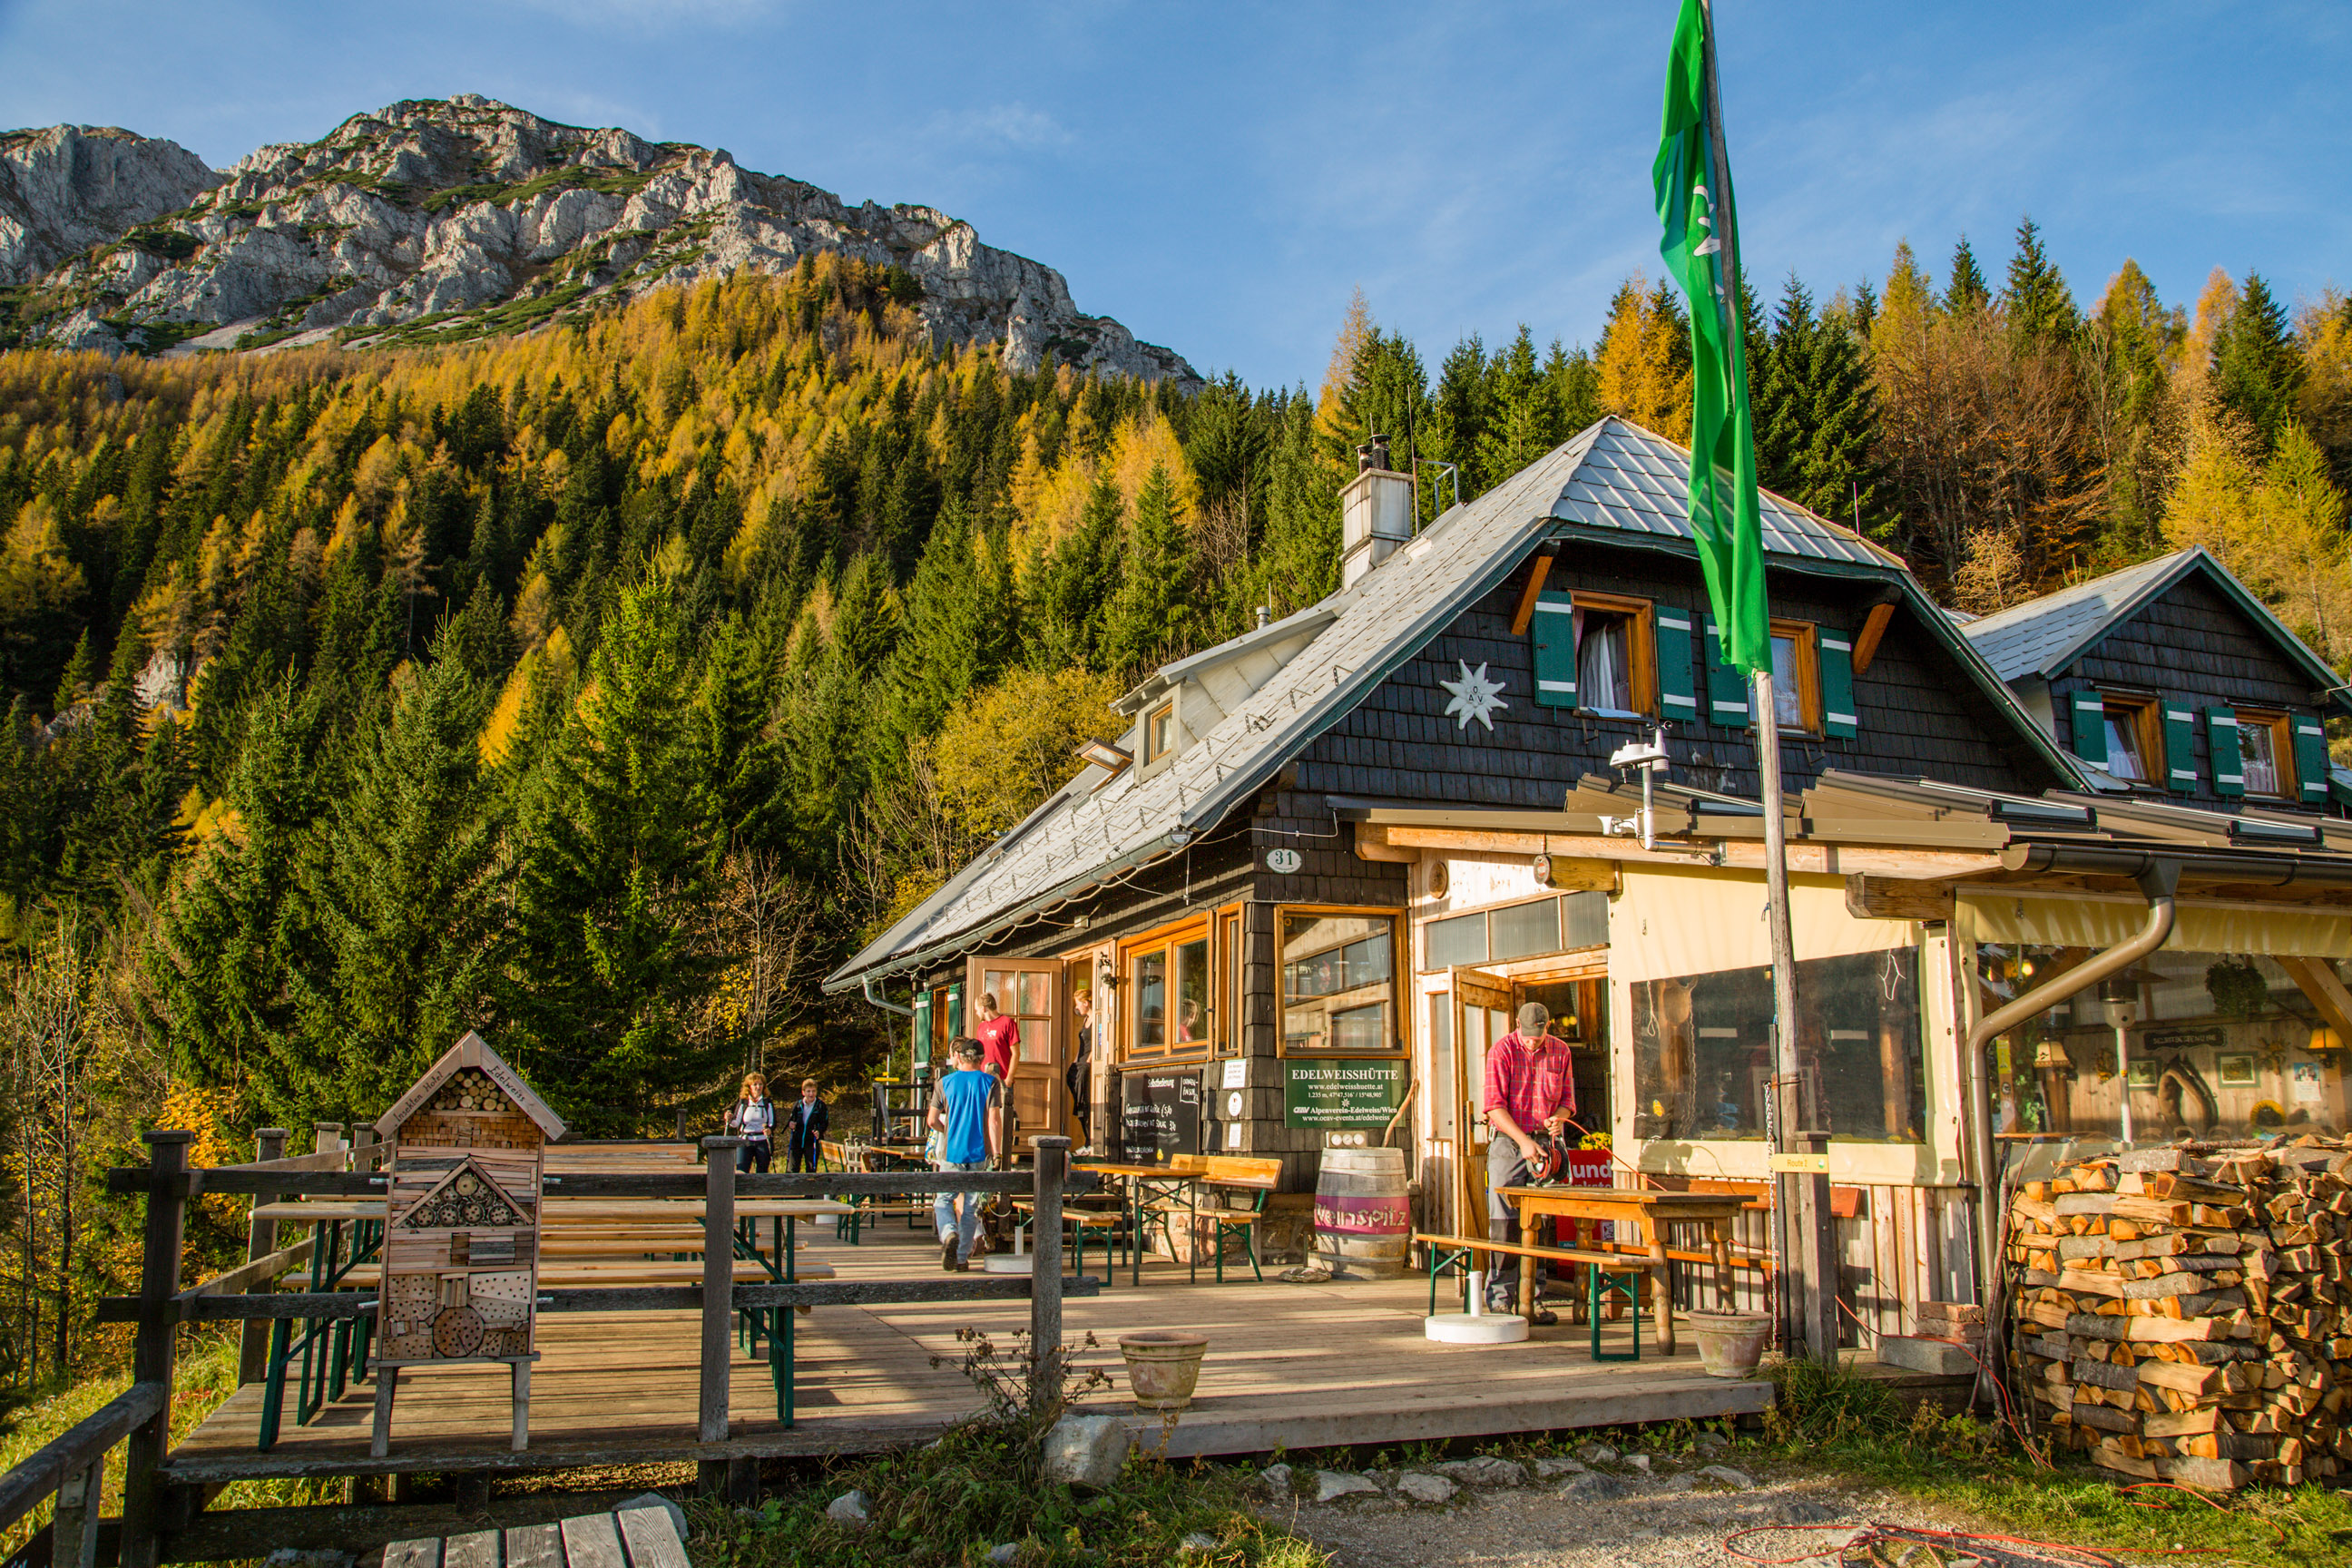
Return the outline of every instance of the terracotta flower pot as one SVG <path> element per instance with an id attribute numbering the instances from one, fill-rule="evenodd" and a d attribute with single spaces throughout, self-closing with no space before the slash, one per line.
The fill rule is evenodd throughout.
<path id="1" fill-rule="evenodd" d="M 1122 1335 L 1118 1342 L 1127 1364 L 1133 1401 L 1139 1410 L 1159 1412 L 1181 1411 L 1191 1403 L 1208 1341 L 1204 1335 L 1176 1331 L 1152 1331 Z"/>
<path id="2" fill-rule="evenodd" d="M 1753 1375 L 1772 1330 L 1772 1320 L 1765 1314 L 1743 1312 L 1692 1311 L 1682 1317 L 1696 1339 L 1705 1371 L 1710 1375 L 1725 1378 L 1744 1378 Z"/>

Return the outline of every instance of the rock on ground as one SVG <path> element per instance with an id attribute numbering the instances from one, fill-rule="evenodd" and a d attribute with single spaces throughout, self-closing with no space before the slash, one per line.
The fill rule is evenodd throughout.
<path id="1" fill-rule="evenodd" d="M 1538 1479 L 1551 1479 L 1560 1477 L 1585 1473 L 1588 1467 L 1575 1459 L 1559 1457 L 1544 1457 L 1532 1461 L 1535 1474 Z"/>
<path id="2" fill-rule="evenodd" d="M 1132 1443 L 1124 1421 L 1117 1417 L 1065 1415 L 1054 1425 L 1044 1441 L 1043 1468 L 1045 1479 L 1096 1490 L 1106 1489 L 1117 1481 Z"/>
<path id="3" fill-rule="evenodd" d="M 1259 1480 L 1277 1497 L 1286 1497 L 1292 1493 L 1294 1472 L 1288 1465 L 1277 1464 L 1265 1468 L 1259 1474 Z"/>
<path id="4" fill-rule="evenodd" d="M 1484 1488 L 1526 1485 L 1528 1476 L 1526 1467 L 1515 1461 L 1492 1456 L 1479 1456 L 1468 1458 L 1444 1462 L 1429 1468 L 1435 1472 L 1461 1483 Z"/>
<path id="5" fill-rule="evenodd" d="M 1378 1494 L 1381 1489 L 1368 1478 L 1357 1473 L 1318 1469 L 1315 1476 L 1316 1487 L 1315 1502 L 1328 1503 L 1343 1497 L 1360 1494 Z"/>
<path id="6" fill-rule="evenodd" d="M 1395 1488 L 1397 1494 L 1413 1502 L 1427 1504 L 1440 1504 L 1449 1501 L 1459 1489 L 1454 1482 L 1443 1476 L 1419 1472 L 1406 1472 L 1398 1478 Z"/>
<path id="7" fill-rule="evenodd" d="M 870 1521 L 871 1500 L 861 1490 L 853 1490 L 835 1499 L 827 1507 L 826 1513 L 828 1519 L 853 1529 L 863 1529 Z"/>

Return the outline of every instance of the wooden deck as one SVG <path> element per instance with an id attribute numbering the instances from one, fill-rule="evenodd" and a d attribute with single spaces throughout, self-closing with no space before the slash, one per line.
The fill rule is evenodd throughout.
<path id="1" fill-rule="evenodd" d="M 1008 1351 L 1028 1318 L 1025 1300 L 825 1308 L 797 1321 L 798 1423 L 782 1426 L 765 1364 L 738 1356 L 731 1380 L 731 1439 L 722 1447 L 696 1441 L 699 1317 L 692 1312 L 551 1315 L 542 1318 L 528 1452 L 511 1453 L 504 1369 L 415 1369 L 404 1373 L 388 1458 L 367 1458 L 371 1390 L 361 1384 L 304 1427 L 287 1421 L 272 1452 L 255 1450 L 261 1389 L 244 1387 L 170 1454 L 164 1477 L 192 1484 L 253 1477 L 393 1473 L 429 1449 L 432 1469 L 503 1469 L 867 1451 L 922 1441 L 981 1405 L 958 1368 L 960 1327 L 987 1331 Z M 1589 1330 L 1564 1322 L 1517 1346 L 1481 1348 L 1433 1345 L 1421 1333 L 1426 1280 L 1297 1286 L 1247 1280 L 1187 1285 L 1182 1266 L 1147 1264 L 1139 1289 L 1120 1276 L 1097 1297 L 1066 1301 L 1067 1338 L 1076 1346 L 1091 1331 L 1100 1345 L 1075 1356 L 1076 1368 L 1105 1367 L 1115 1384 L 1087 1402 L 1100 1412 L 1129 1411 L 1117 1335 L 1146 1327 L 1205 1331 L 1211 1342 L 1197 1399 L 1165 1438 L 1171 1456 L 1248 1453 L 1287 1447 L 1428 1440 L 1759 1412 L 1769 1403 L 1769 1384 L 1706 1377 L 1691 1350 L 1659 1358 L 1644 1332 L 1643 1361 L 1597 1364 L 1589 1359 Z M 939 1278 L 936 1247 L 888 1218 L 855 1247 L 806 1226 L 802 1258 L 833 1265 L 840 1280 Z M 1157 1447 L 1163 1423 L 1132 1415 L 1139 1436 Z M 1607 1348 L 1623 1350 L 1631 1330 L 1622 1322 L 1606 1327 Z"/>

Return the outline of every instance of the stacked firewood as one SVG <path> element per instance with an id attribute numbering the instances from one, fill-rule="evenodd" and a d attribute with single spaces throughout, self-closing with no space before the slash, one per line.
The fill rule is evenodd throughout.
<path id="1" fill-rule="evenodd" d="M 2059 1167 L 2050 1180 L 2024 1184 L 2011 1204 L 2007 1257 L 2023 1271 L 2012 1300 L 2010 1364 L 2042 1425 L 2099 1465 L 2132 1477 L 2227 1489 L 2255 1480 L 2284 1484 L 2336 1476 L 2352 1455 L 2346 1414 L 2352 1402 L 2352 1155 L 2345 1141 L 2308 1137 L 2275 1144 L 2189 1144 L 2116 1153 Z"/>

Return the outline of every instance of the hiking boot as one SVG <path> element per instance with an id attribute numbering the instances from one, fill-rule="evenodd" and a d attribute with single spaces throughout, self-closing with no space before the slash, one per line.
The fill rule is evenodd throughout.
<path id="1" fill-rule="evenodd" d="M 951 1236 L 941 1242 L 941 1268 L 946 1271 L 954 1271 L 958 1267 L 958 1239 Z"/>

